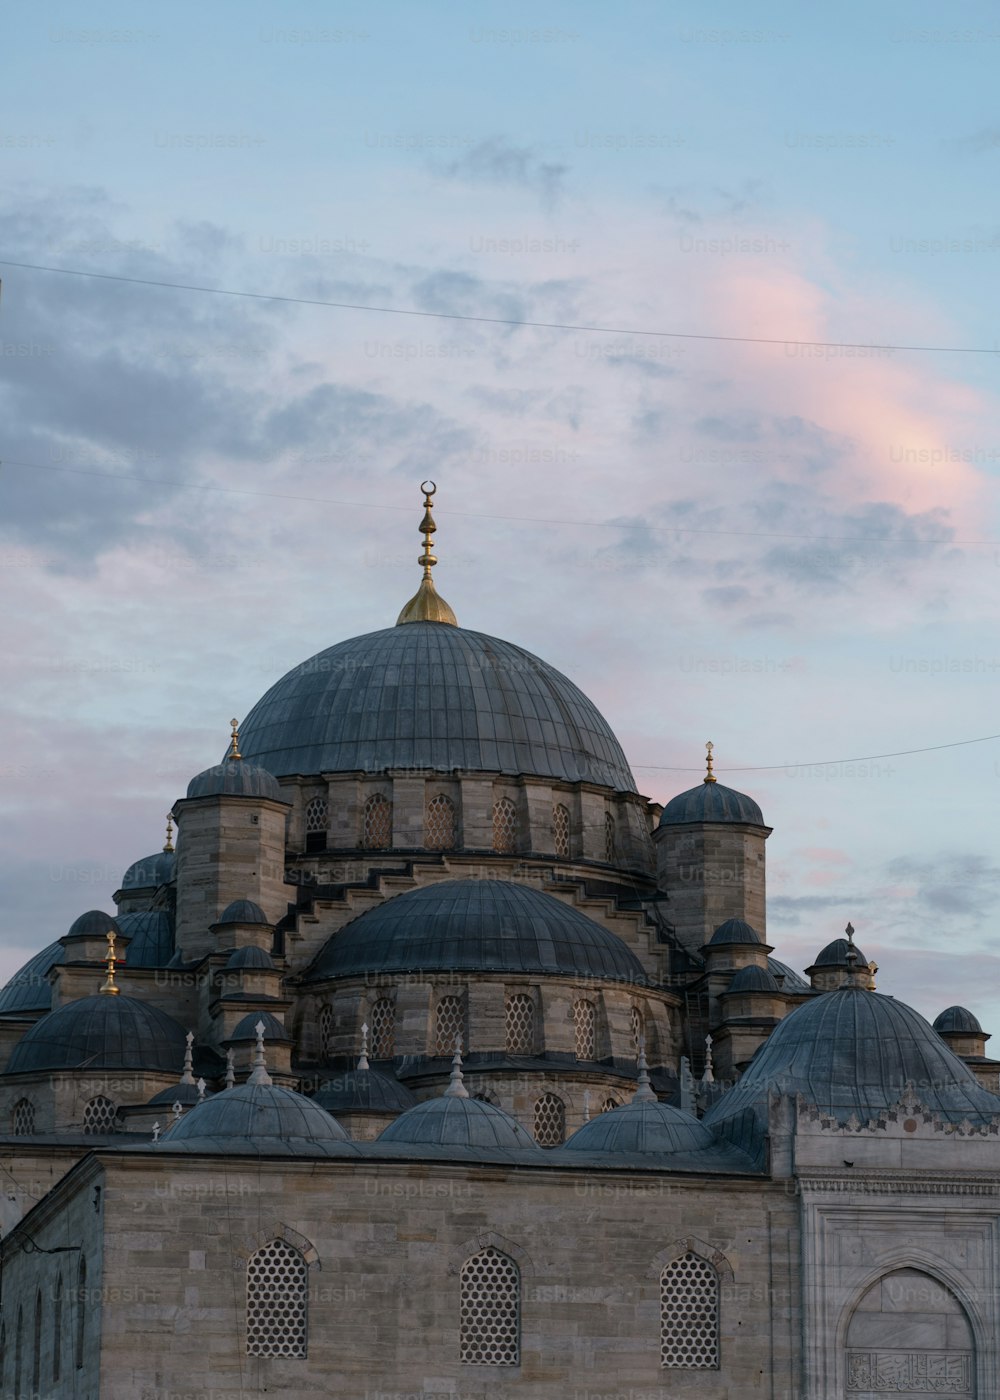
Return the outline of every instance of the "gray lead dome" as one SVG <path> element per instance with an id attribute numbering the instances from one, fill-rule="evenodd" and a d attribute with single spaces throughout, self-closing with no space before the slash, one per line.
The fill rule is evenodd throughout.
<path id="1" fill-rule="evenodd" d="M 528 774 L 601 785 L 634 793 L 636 785 L 618 741 L 596 708 L 569 679 L 537 657 L 511 643 L 443 623 L 415 622 L 347 640 L 304 662 L 278 681 L 250 711 L 239 731 L 243 756 L 279 775 L 419 768 Z"/>

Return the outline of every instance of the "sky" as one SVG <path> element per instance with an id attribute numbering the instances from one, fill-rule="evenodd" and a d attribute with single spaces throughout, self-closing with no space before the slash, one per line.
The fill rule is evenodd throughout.
<path id="1" fill-rule="evenodd" d="M 756 797 L 768 823 L 768 942 L 799 970 L 851 920 L 880 985 L 930 1017 L 957 1001 L 1000 1034 L 997 819 L 1000 761 L 998 724 L 997 326 L 1000 19 L 990 4 L 849 3 L 821 13 L 789 4 L 438 4 L 181 4 L 20 7 L 4 18 L 7 65 L 0 105 L 0 576 L 1 722 L 0 977 L 112 896 L 127 865 L 161 846 L 165 814 L 193 775 L 219 758 L 229 727 L 288 669 L 338 640 L 391 625 L 418 580 L 420 481 L 437 481 L 437 585 L 465 626 L 517 642 L 574 678 L 616 729 L 643 793 L 660 802 L 698 781 L 709 738 L 720 779 Z M 159 282 L 253 294 L 240 297 L 145 284 Z"/>

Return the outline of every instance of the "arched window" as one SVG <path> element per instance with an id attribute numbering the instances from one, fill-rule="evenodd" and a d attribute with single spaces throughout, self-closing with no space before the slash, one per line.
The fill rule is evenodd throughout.
<path id="1" fill-rule="evenodd" d="M 464 1030 L 464 1009 L 461 997 L 450 995 L 441 998 L 437 1006 L 435 1036 L 436 1053 L 440 1056 L 453 1056 L 460 1036 L 463 1052 L 465 1039 Z"/>
<path id="2" fill-rule="evenodd" d="M 467 1259 L 462 1266 L 460 1281 L 460 1357 L 462 1364 L 510 1366 L 519 1364 L 520 1272 L 515 1261 L 491 1246 Z"/>
<path id="3" fill-rule="evenodd" d="M 320 1057 L 324 1059 L 328 1057 L 330 1053 L 333 1034 L 333 1013 L 332 1008 L 328 1003 L 321 1007 L 319 1015 L 319 1043 Z"/>
<path id="4" fill-rule="evenodd" d="M 75 1352 L 75 1365 L 77 1369 L 82 1369 L 84 1362 L 84 1349 L 86 1310 L 88 1306 L 87 1283 L 87 1271 L 85 1258 L 81 1256 L 78 1267 L 77 1280 Z"/>
<path id="5" fill-rule="evenodd" d="M 39 1395 L 41 1387 L 42 1324 L 42 1295 L 40 1289 L 36 1293 L 34 1316 L 32 1360 L 32 1378 L 31 1391 L 33 1396 Z"/>
<path id="6" fill-rule="evenodd" d="M 327 836 L 329 824 L 329 804 L 326 798 L 314 797 L 307 804 L 305 809 L 306 843 L 305 849 L 307 853 L 323 851 L 327 848 Z"/>
<path id="7" fill-rule="evenodd" d="M 258 1249 L 249 1259 L 247 1267 L 247 1354 L 251 1356 L 302 1358 L 307 1356 L 307 1331 L 308 1269 L 304 1258 L 293 1246 L 280 1239 L 275 1239 Z"/>
<path id="8" fill-rule="evenodd" d="M 552 831 L 554 851 L 556 856 L 567 860 L 570 855 L 570 826 L 569 811 L 567 807 L 561 803 L 554 805 L 552 817 Z"/>
<path id="9" fill-rule="evenodd" d="M 565 1105 L 559 1097 L 551 1093 L 546 1093 L 537 1100 L 534 1106 L 534 1135 L 538 1146 L 547 1148 L 561 1145 L 565 1138 Z"/>
<path id="10" fill-rule="evenodd" d="M 111 1133 L 116 1130 L 117 1106 L 112 1100 L 102 1095 L 98 1095 L 85 1105 L 83 1120 L 83 1133 L 88 1134 L 100 1134 Z"/>
<path id="11" fill-rule="evenodd" d="M 516 810 L 514 802 L 505 796 L 493 804 L 493 848 L 497 853 L 510 854 L 516 851 Z"/>
<path id="12" fill-rule="evenodd" d="M 18 1305 L 15 1338 L 14 1375 L 14 1394 L 15 1400 L 21 1400 L 22 1394 L 23 1340 L 23 1309 Z"/>
<path id="13" fill-rule="evenodd" d="M 438 794 L 427 803 L 425 827 L 425 848 L 432 850 L 453 850 L 456 843 L 456 816 L 454 804 L 449 797 L 443 794 Z"/>
<path id="14" fill-rule="evenodd" d="M 645 1023 L 642 1011 L 637 1006 L 632 1006 L 630 1010 L 630 1024 L 634 1052 L 637 1057 L 645 1039 Z"/>
<path id="15" fill-rule="evenodd" d="M 489 1104 L 495 1107 L 500 1107 L 499 1100 L 495 1094 L 487 1091 L 483 1091 L 472 1094 L 472 1098 L 477 1101 Z"/>
<path id="16" fill-rule="evenodd" d="M 601 1108 L 601 1113 L 612 1111 L 620 1105 L 614 1097 L 608 1097 L 603 1102 Z"/>
<path id="17" fill-rule="evenodd" d="M 690 1251 L 664 1269 L 661 1275 L 661 1366 L 692 1369 L 714 1369 L 719 1367 L 719 1281 L 717 1271 L 709 1261 Z"/>
<path id="18" fill-rule="evenodd" d="M 582 999 L 575 1002 L 573 1008 L 576 1059 L 580 1061 L 594 1061 L 596 1052 L 595 1039 L 596 1012 L 595 1003 Z"/>
<path id="19" fill-rule="evenodd" d="M 395 1024 L 395 1009 L 393 1001 L 389 998 L 380 998 L 371 1006 L 371 1057 L 376 1060 L 387 1060 L 393 1057 L 395 1050 L 394 1042 Z"/>
<path id="20" fill-rule="evenodd" d="M 383 794 L 375 794 L 368 798 L 364 808 L 363 821 L 362 846 L 370 850 L 381 850 L 390 849 L 392 842 L 392 804 Z"/>
<path id="21" fill-rule="evenodd" d="M 61 1372 L 63 1302 L 63 1278 L 61 1272 L 57 1278 L 53 1301 L 53 1333 L 52 1378 L 54 1384 L 60 1380 Z"/>
<path id="22" fill-rule="evenodd" d="M 15 1104 L 12 1114 L 12 1128 L 14 1135 L 30 1135 L 34 1133 L 34 1107 L 31 1101 L 26 1098 L 22 1098 Z"/>
<path id="23" fill-rule="evenodd" d="M 506 1046 L 508 1054 L 519 1055 L 531 1055 L 534 1050 L 534 1002 L 530 995 L 518 994 L 507 998 L 505 1005 L 506 1033 Z"/>
<path id="24" fill-rule="evenodd" d="M 616 842 L 614 817 L 611 811 L 607 810 L 604 817 L 605 835 L 605 860 L 609 863 L 614 863 L 616 856 Z"/>

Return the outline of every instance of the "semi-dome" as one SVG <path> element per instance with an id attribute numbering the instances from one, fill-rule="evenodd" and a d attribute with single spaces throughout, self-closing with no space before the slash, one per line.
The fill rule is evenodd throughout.
<path id="1" fill-rule="evenodd" d="M 592 1118 L 574 1133 L 564 1145 L 564 1150 L 594 1153 L 647 1154 L 662 1156 L 684 1152 L 695 1152 L 712 1145 L 712 1133 L 692 1114 L 666 1103 L 647 1101 L 634 1101 Z"/>
<path id="2" fill-rule="evenodd" d="M 443 1149 L 500 1151 L 519 1150 L 541 1151 L 527 1132 L 512 1116 L 499 1107 L 477 1099 L 446 1094 L 418 1104 L 402 1114 L 379 1135 L 378 1143 L 396 1146 L 438 1147 Z"/>
<path id="3" fill-rule="evenodd" d="M 813 966 L 817 968 L 838 967 L 850 967 L 848 953 L 854 953 L 857 968 L 867 968 L 868 960 L 859 948 L 846 938 L 841 937 L 830 942 L 820 951 Z"/>
<path id="4" fill-rule="evenodd" d="M 6 984 L 0 992 L 0 1016 L 16 1016 L 51 1009 L 51 987 L 47 978 L 48 971 L 60 960 L 64 951 L 60 941 L 55 941 L 34 955 Z"/>
<path id="5" fill-rule="evenodd" d="M 69 1003 L 43 1017 L 15 1044 L 5 1074 L 76 1069 L 128 1069 L 175 1073 L 185 1051 L 185 1032 L 178 1023 L 157 1007 L 131 997 L 95 994 Z"/>
<path id="6" fill-rule="evenodd" d="M 980 1022 L 970 1011 L 963 1007 L 955 1005 L 948 1008 L 940 1013 L 933 1022 L 933 1029 L 940 1033 L 955 1033 L 977 1035 L 983 1034 Z"/>
<path id="7" fill-rule="evenodd" d="M 314 978 L 440 970 L 456 972 L 506 972 L 588 977 L 641 984 L 648 980 L 640 961 L 621 939 L 571 906 L 536 888 L 511 882 L 467 879 L 449 881 L 401 894 L 350 922 L 330 939 L 318 955 L 310 974 Z"/>
<path id="8" fill-rule="evenodd" d="M 127 969 L 146 967 L 165 967 L 174 955 L 175 949 L 173 920 L 169 912 L 161 910 L 119 914 L 116 922 L 122 935 L 130 940 L 123 962 Z"/>
<path id="9" fill-rule="evenodd" d="M 278 776 L 327 772 L 381 772 L 397 768 L 535 775 L 559 780 L 582 781 L 634 793 L 635 782 L 618 741 L 598 710 L 569 679 L 534 655 L 506 641 L 444 623 L 416 621 L 341 642 L 297 666 L 273 686 L 254 706 L 239 729 L 242 754 Z"/>
<path id="10" fill-rule="evenodd" d="M 416 1100 L 411 1092 L 392 1075 L 369 1067 L 348 1070 L 328 1078 L 313 1096 L 313 1101 L 329 1113 L 362 1112 L 402 1113 L 415 1105 Z"/>
<path id="11" fill-rule="evenodd" d="M 660 818 L 659 827 L 689 823 L 740 823 L 761 826 L 765 825 L 761 809 L 751 797 L 714 781 L 703 781 L 698 786 L 677 795 L 666 804 Z"/>
<path id="12" fill-rule="evenodd" d="M 186 1113 L 161 1136 L 159 1144 L 172 1150 L 229 1154 L 262 1154 L 292 1156 L 340 1156 L 352 1150 L 344 1130 L 326 1110 L 297 1092 L 271 1084 L 248 1082 L 214 1095 Z"/>
<path id="13" fill-rule="evenodd" d="M 229 957 L 223 971 L 231 971 L 243 969 L 273 970 L 274 966 L 273 959 L 267 951 L 254 945 L 249 945 L 233 950 Z"/>
<path id="14" fill-rule="evenodd" d="M 769 955 L 767 961 L 769 969 L 776 979 L 780 979 L 780 986 L 782 991 L 798 994 L 809 993 L 813 990 L 808 982 L 797 972 L 787 964 Z"/>
<path id="15" fill-rule="evenodd" d="M 732 918 L 725 921 L 714 930 L 708 946 L 718 947 L 736 944 L 762 945 L 763 941 L 757 931 L 748 923 L 740 919 Z"/>
<path id="16" fill-rule="evenodd" d="M 264 767 L 245 759 L 228 756 L 223 761 L 196 775 L 188 784 L 187 799 L 193 799 L 216 795 L 262 798 L 283 802 L 287 801 L 275 777 Z"/>
<path id="17" fill-rule="evenodd" d="M 64 937 L 68 939 L 91 937 L 105 938 L 108 932 L 113 932 L 116 938 L 122 933 L 116 918 L 101 910 L 90 910 L 82 914 L 75 919 Z"/>
<path id="18" fill-rule="evenodd" d="M 741 1080 L 718 1101 L 706 1117 L 706 1124 L 739 1139 L 748 1134 L 760 1138 L 766 1128 L 768 1094 L 775 1091 L 803 1096 L 805 1102 L 843 1124 L 853 1115 L 864 1123 L 898 1102 L 909 1084 L 924 1107 L 950 1121 L 978 1120 L 1000 1114 L 1000 1099 L 981 1087 L 974 1075 L 916 1010 L 888 997 L 852 985 L 816 997 L 794 1010 L 780 1022 L 750 1063 Z"/>
<path id="19" fill-rule="evenodd" d="M 271 923 L 259 905 L 253 901 L 246 899 L 237 899 L 229 903 L 221 914 L 213 927 L 234 924 L 244 924 L 270 927 Z"/>
<path id="20" fill-rule="evenodd" d="M 176 855 L 174 851 L 161 850 L 135 862 L 127 869 L 122 879 L 121 889 L 125 891 L 168 884 L 174 880 L 176 871 Z"/>
<path id="21" fill-rule="evenodd" d="M 764 992 L 778 994 L 780 990 L 777 982 L 769 970 L 756 966 L 748 966 L 737 970 L 723 996 L 730 993 Z"/>
<path id="22" fill-rule="evenodd" d="M 264 1025 L 264 1036 L 267 1041 L 289 1042 L 292 1038 L 282 1021 L 270 1011 L 258 1010 L 247 1014 L 238 1022 L 228 1040 L 232 1042 L 255 1040 L 257 1035 L 256 1026 L 259 1021 Z"/>

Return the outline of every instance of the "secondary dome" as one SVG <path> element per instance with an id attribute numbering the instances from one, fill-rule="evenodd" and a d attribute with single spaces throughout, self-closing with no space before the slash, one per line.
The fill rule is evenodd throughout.
<path id="1" fill-rule="evenodd" d="M 402 1114 L 379 1135 L 378 1142 L 395 1146 L 432 1146 L 446 1149 L 525 1150 L 540 1151 L 532 1138 L 518 1122 L 501 1108 L 480 1100 L 447 1095 L 421 1102 Z"/>
<path id="2" fill-rule="evenodd" d="M 948 1008 L 939 1014 L 933 1022 L 933 1029 L 940 1033 L 953 1033 L 982 1035 L 983 1031 L 979 1020 L 968 1010 L 960 1006 L 955 1005 Z"/>
<path id="3" fill-rule="evenodd" d="M 662 1102 L 640 1101 L 626 1104 L 593 1118 L 574 1133 L 566 1143 L 564 1150 L 571 1151 L 653 1154 L 658 1156 L 681 1152 L 695 1152 L 712 1145 L 712 1134 L 693 1114 Z"/>
<path id="4" fill-rule="evenodd" d="M 270 1084 L 253 1084 L 248 1082 L 219 1093 L 190 1110 L 161 1137 L 160 1142 L 171 1150 L 204 1152 L 322 1156 L 342 1155 L 349 1148 L 347 1134 L 325 1109 L 295 1091 Z"/>
<path id="5" fill-rule="evenodd" d="M 271 927 L 270 922 L 258 904 L 253 901 L 245 899 L 237 899 L 229 903 L 221 914 L 213 927 L 235 924 L 244 924 Z"/>
<path id="6" fill-rule="evenodd" d="M 629 983 L 646 983 L 644 967 L 621 939 L 576 909 L 535 888 L 509 881 L 453 880 L 401 894 L 350 922 L 330 939 L 319 954 L 310 975 L 316 978 L 395 972 L 433 971 L 538 973 L 565 976 L 581 975 Z"/>
<path id="7" fill-rule="evenodd" d="M 604 717 L 571 681 L 536 656 L 508 642 L 440 622 L 412 622 L 338 643 L 294 668 L 258 701 L 239 728 L 242 754 L 277 775 L 421 768 L 527 774 L 600 785 L 634 793 L 636 785 L 622 750 Z"/>
<path id="8" fill-rule="evenodd" d="M 47 979 L 47 973 L 59 961 L 64 951 L 60 941 L 56 941 L 34 955 L 7 983 L 0 992 L 0 1015 L 12 1016 L 51 1009 L 51 987 Z"/>
<path id="9" fill-rule="evenodd" d="M 364 1111 L 391 1113 L 400 1113 L 414 1106 L 416 1101 L 412 1093 L 392 1075 L 370 1068 L 366 1069 L 350 1069 L 327 1079 L 313 1097 L 313 1101 L 331 1114 Z"/>
<path id="10" fill-rule="evenodd" d="M 741 823 L 761 826 L 765 825 L 761 809 L 753 799 L 716 781 L 704 781 L 696 787 L 677 795 L 665 805 L 658 826 L 678 825 L 688 823 Z"/>
<path id="11" fill-rule="evenodd" d="M 851 943 L 845 938 L 839 938 L 832 941 L 823 948 L 818 955 L 813 967 L 817 968 L 832 967 L 846 967 L 850 965 L 847 957 L 852 950 L 856 958 L 855 965 L 859 968 L 867 968 L 868 960 L 857 945 Z"/>
<path id="12" fill-rule="evenodd" d="M 709 946 L 721 947 L 737 944 L 761 945 L 763 941 L 758 933 L 749 923 L 732 917 L 716 927 L 709 942 Z"/>
<path id="13" fill-rule="evenodd" d="M 155 1071 L 175 1074 L 185 1052 L 185 1033 L 179 1024 L 158 1008 L 131 997 L 94 994 L 69 1003 L 36 1022 L 13 1049 L 5 1074 L 63 1069 L 127 1069 Z"/>
<path id="14" fill-rule="evenodd" d="M 142 967 L 165 967 L 175 953 L 173 921 L 168 911 L 144 911 L 120 915 L 116 919 L 117 925 L 123 936 L 130 938 L 123 963 L 127 969 Z"/>
<path id="15" fill-rule="evenodd" d="M 263 767 L 251 762 L 227 756 L 222 762 L 196 775 L 189 783 L 186 794 L 188 799 L 217 795 L 263 798 L 283 802 L 287 800 L 272 773 Z"/>
<path id="16" fill-rule="evenodd" d="M 1000 1114 L 1000 1099 L 981 1087 L 974 1075 L 915 1010 L 889 997 L 849 986 L 819 996 L 795 1009 L 780 1022 L 749 1065 L 741 1080 L 719 1100 L 704 1120 L 714 1129 L 726 1125 L 731 1134 L 741 1138 L 752 1121 L 751 1134 L 760 1137 L 766 1128 L 768 1094 L 773 1091 L 802 1095 L 806 1102 L 841 1123 L 854 1115 L 864 1123 L 899 1101 L 909 1083 L 927 1109 L 954 1123 L 966 1118 L 974 1121 Z"/>
<path id="17" fill-rule="evenodd" d="M 161 850 L 133 863 L 127 870 L 122 879 L 122 891 L 157 886 L 172 882 L 175 878 L 176 854 L 172 851 Z"/>

